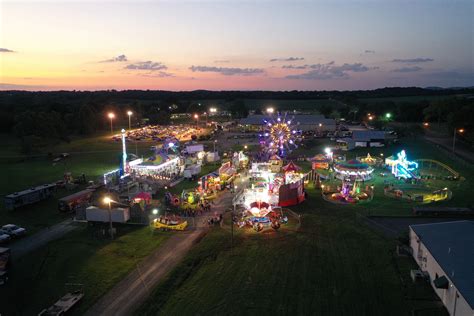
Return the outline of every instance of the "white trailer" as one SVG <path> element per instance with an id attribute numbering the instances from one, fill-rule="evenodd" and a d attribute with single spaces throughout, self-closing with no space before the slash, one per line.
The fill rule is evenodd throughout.
<path id="1" fill-rule="evenodd" d="M 92 222 L 109 222 L 109 210 L 100 208 L 93 206 L 91 206 L 86 209 L 86 220 Z M 111 219 L 113 223 L 126 223 L 130 218 L 130 208 L 112 208 L 111 211 Z"/>
<path id="2" fill-rule="evenodd" d="M 186 146 L 186 151 L 188 154 L 192 154 L 204 151 L 204 146 L 201 144 L 196 144 L 194 145 L 190 145 Z"/>
<path id="3" fill-rule="evenodd" d="M 186 179 L 192 178 L 192 176 L 200 174 L 201 170 L 201 165 L 195 164 L 194 164 L 185 168 L 183 174 L 184 178 L 188 178 Z"/>

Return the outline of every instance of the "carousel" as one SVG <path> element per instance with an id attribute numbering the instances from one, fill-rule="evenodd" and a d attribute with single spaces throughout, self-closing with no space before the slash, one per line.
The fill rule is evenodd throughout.
<path id="1" fill-rule="evenodd" d="M 356 181 L 366 181 L 371 179 L 374 169 L 366 163 L 360 162 L 362 161 L 355 159 L 347 161 L 340 161 L 335 163 L 333 167 L 336 174 L 336 178 L 343 180 L 350 180 L 351 182 Z"/>

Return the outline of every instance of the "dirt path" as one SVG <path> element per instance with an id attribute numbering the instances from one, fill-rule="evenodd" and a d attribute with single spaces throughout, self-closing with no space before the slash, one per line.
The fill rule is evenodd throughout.
<path id="1" fill-rule="evenodd" d="M 190 231 L 179 233 L 175 233 L 160 247 L 156 250 L 141 263 L 127 276 L 106 294 L 93 306 L 88 311 L 86 315 L 90 316 L 103 315 L 131 315 L 146 299 L 154 288 L 180 262 L 191 248 L 195 244 L 207 233 L 208 229 L 206 218 L 210 215 L 204 215 L 196 220 L 196 228 Z M 213 207 L 212 212 L 223 213 L 231 204 L 231 200 L 232 196 L 226 192 L 219 199 Z"/>
<path id="2" fill-rule="evenodd" d="M 73 219 L 69 219 L 42 230 L 30 236 L 24 238 L 13 243 L 10 247 L 12 253 L 12 257 L 16 259 L 24 255 L 29 252 L 34 250 L 46 244 L 51 241 L 59 238 L 78 227 L 72 220 Z"/>

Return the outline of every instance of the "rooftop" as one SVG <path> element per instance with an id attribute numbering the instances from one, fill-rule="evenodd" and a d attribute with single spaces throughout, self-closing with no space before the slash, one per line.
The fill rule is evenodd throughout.
<path id="1" fill-rule="evenodd" d="M 458 290 L 472 308 L 474 308 L 474 221 L 466 221 L 460 221 L 413 225 L 410 226 L 438 263 L 446 274 L 446 275 L 455 285 Z"/>
<path id="2" fill-rule="evenodd" d="M 45 189 L 49 189 L 54 187 L 57 185 L 54 183 L 50 183 L 52 184 L 45 184 L 21 191 L 12 193 L 13 194 L 6 195 L 5 198 L 13 198 L 24 195 L 31 194 L 31 193 Z"/>
<path id="3" fill-rule="evenodd" d="M 383 131 L 378 131 L 366 130 L 364 131 L 353 131 L 352 134 L 352 139 L 358 141 L 368 141 L 376 139 L 385 139 L 385 132 Z"/>

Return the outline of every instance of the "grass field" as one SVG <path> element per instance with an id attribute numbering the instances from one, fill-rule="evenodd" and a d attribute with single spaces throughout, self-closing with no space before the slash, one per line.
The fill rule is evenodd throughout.
<path id="1" fill-rule="evenodd" d="M 99 239 L 94 236 L 93 230 L 84 227 L 67 235 L 63 238 L 53 242 L 15 261 L 10 272 L 10 281 L 6 286 L 0 287 L 0 315 L 35 315 L 65 294 L 65 283 L 79 283 L 84 285 L 85 296 L 78 309 L 73 310 L 75 315 L 80 315 L 111 287 L 119 281 L 143 259 L 162 244 L 167 238 L 168 234 L 158 233 L 152 234 L 150 228 L 146 227 L 134 228 L 120 228 L 121 236 L 112 242 L 108 239 Z"/>
<path id="2" fill-rule="evenodd" d="M 0 149 L 0 166 L 3 170 L 4 178 L 9 180 L 0 182 L 0 197 L 11 193 L 29 188 L 33 186 L 62 180 L 65 171 L 71 172 L 73 176 L 80 176 L 83 172 L 88 180 L 97 180 L 105 172 L 117 168 L 120 160 L 121 143 L 116 143 L 103 136 L 92 137 L 73 140 L 69 143 L 62 143 L 44 149 L 42 153 L 27 159 L 19 152 L 18 141 L 10 136 L 2 135 L 1 139 L 5 142 L 5 146 Z M 47 200 L 11 211 L 5 211 L 2 200 L 0 208 L 0 224 L 13 223 L 26 227 L 30 233 L 53 224 L 69 216 L 58 212 L 57 207 L 57 199 L 73 193 L 64 189 L 58 189 L 54 197 Z M 47 155 L 48 151 L 55 155 L 65 152 L 70 153 L 70 157 L 56 164 Z M 150 143 L 143 142 L 137 145 L 138 154 L 149 154 Z M 130 144 L 129 152 L 135 153 L 135 144 Z"/>
<path id="3" fill-rule="evenodd" d="M 297 109 L 303 111 L 317 112 L 318 108 L 322 106 L 330 106 L 336 109 L 343 105 L 336 100 L 324 99 L 300 100 L 283 100 L 261 99 L 244 99 L 243 101 L 248 108 L 252 110 L 259 109 L 264 109 L 268 107 L 273 107 L 278 110 L 292 110 Z M 196 100 L 194 101 L 203 104 L 203 108 L 216 107 L 223 109 L 227 109 L 231 103 L 224 100 Z"/>
<path id="4" fill-rule="evenodd" d="M 192 250 L 183 263 L 157 288 L 136 315 L 194 315 L 199 314 L 260 315 L 408 315 L 412 309 L 433 308 L 434 294 L 428 286 L 413 288 L 406 278 L 410 268 L 414 268 L 414 262 L 409 259 L 399 259 L 394 256 L 395 241 L 383 237 L 375 233 L 359 220 L 354 210 L 346 208 L 328 209 L 319 198 L 319 192 L 309 189 L 310 199 L 293 209 L 302 214 L 302 225 L 298 232 L 271 231 L 259 234 L 250 234 L 237 228 L 232 251 L 229 231 L 217 228 Z M 423 315 L 445 315 L 442 310 L 430 310 Z"/>

